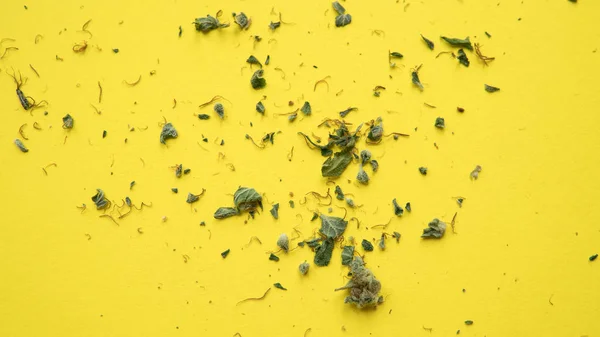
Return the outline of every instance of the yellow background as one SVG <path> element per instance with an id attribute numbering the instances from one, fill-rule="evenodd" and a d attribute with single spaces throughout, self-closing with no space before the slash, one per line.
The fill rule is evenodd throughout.
<path id="1" fill-rule="evenodd" d="M 107 1 L 4 1 L 0 15 L 0 36 L 17 40 L 3 45 L 19 47 L 0 61 L 0 110 L 2 114 L 0 189 L 2 216 L 0 231 L 0 336 L 233 336 L 302 336 L 309 327 L 308 336 L 448 336 L 460 329 L 463 336 L 600 336 L 600 261 L 588 262 L 588 256 L 600 252 L 600 230 L 596 212 L 600 194 L 598 117 L 599 39 L 597 22 L 600 5 L 594 1 L 376 1 L 343 1 L 354 22 L 336 29 L 330 1 L 212 1 Z M 319 170 L 324 158 L 306 146 L 297 131 L 326 136 L 330 130 L 316 125 L 350 106 L 360 108 L 346 117 L 354 126 L 382 115 L 386 132 L 406 132 L 411 136 L 368 147 L 361 138 L 359 149 L 369 148 L 381 166 L 367 187 L 356 184 L 357 164 L 352 164 L 337 182 L 361 207 L 348 213 L 361 219 L 359 230 L 353 220 L 344 234 L 358 240 L 378 238 L 382 230 L 366 228 L 392 220 L 386 232 L 402 232 L 400 244 L 388 239 L 388 249 L 365 254 L 367 265 L 382 283 L 386 302 L 375 310 L 361 311 L 343 303 L 346 293 L 332 291 L 346 282 L 338 247 L 328 268 L 312 266 L 313 253 L 306 247 L 281 255 L 278 264 L 267 259 L 280 233 L 292 234 L 294 226 L 308 239 L 319 225 L 309 220 L 316 202 L 300 205 L 306 192 L 328 190 Z M 232 193 L 240 185 L 253 187 L 266 195 L 266 211 L 246 223 L 246 215 L 216 222 L 211 216 L 217 207 L 232 205 Z M 95 210 L 90 198 L 101 187 L 109 199 L 152 203 L 152 208 L 134 211 L 116 225 Z M 471 66 L 466 69 L 448 55 L 434 56 L 451 49 L 439 36 L 466 37 L 482 44 L 483 53 L 497 58 L 487 68 L 469 51 Z M 30 114 L 21 108 L 9 73 L 12 67 L 30 79 L 22 91 L 51 105 Z M 418 236 L 434 216 L 449 222 L 456 211 L 456 235 L 449 230 L 440 241 L 423 241 Z M 266 89 L 255 92 L 249 85 L 251 71 L 244 60 L 252 54 L 262 61 L 271 54 L 271 64 L 265 67 Z M 195 32 L 192 20 L 222 10 L 231 27 L 206 34 Z M 216 94 L 225 96 L 225 121 L 217 119 L 211 107 L 197 108 Z M 163 115 L 181 134 L 163 146 L 158 139 Z M 305 99 L 311 102 L 314 114 L 289 123 L 283 114 L 300 107 Z M 257 139 L 272 131 L 282 131 L 261 151 L 244 138 L 245 133 Z M 229 13 L 243 11 L 254 21 L 248 31 L 239 31 Z M 396 219 L 391 199 L 412 203 L 413 212 Z M 272 289 L 263 301 L 235 304 L 246 297 L 258 297 L 275 282 L 281 282 L 289 291 Z M 410 83 L 410 68 L 420 65 L 425 90 L 421 92 Z M 30 153 L 20 153 L 13 143 L 23 123 Z M 185 201 L 188 192 L 199 193 L 204 187 L 207 193 L 191 208 Z M 387 63 L 388 49 L 405 55 L 392 70 Z M 171 166 L 181 163 L 193 172 L 177 180 Z M 72 114 L 76 125 L 70 132 L 61 128 L 62 116 Z M 280 11 L 286 24 L 274 32 L 267 28 Z M 282 204 L 278 222 L 267 211 L 273 201 Z M 84 54 L 74 54 L 72 46 L 86 39 L 90 45 Z M 300 276 L 296 267 L 307 259 L 312 265 L 307 277 Z M 266 115 L 260 116 L 253 107 L 265 95 Z M 477 164 L 483 167 L 479 180 L 471 181 L 468 175 Z M 432 126 L 437 116 L 446 118 L 445 131 Z M 484 82 L 502 88 L 491 95 L 483 90 Z M 420 38 L 421 33 L 436 43 L 431 52 Z M 388 88 L 376 99 L 371 91 L 377 84 Z M 315 82 L 327 76 L 329 85 L 312 90 Z M 93 38 L 79 31 L 88 19 Z M 198 112 L 213 115 L 209 122 L 196 119 Z M 141 76 L 140 84 L 132 88 L 123 83 Z M 104 88 L 102 103 L 98 104 L 98 80 Z M 419 165 L 430 168 L 427 177 L 417 173 Z M 263 242 L 245 246 L 253 235 Z M 75 207 L 84 203 L 89 207 L 83 214 Z M 219 254 L 228 248 L 232 251 L 225 260 Z M 467 198 L 460 209 L 455 196 Z M 103 112 L 96 115 L 90 103 Z M 28 66 L 38 69 L 38 79 Z M 286 159 L 293 146 L 293 160 Z M 332 214 L 343 215 L 335 206 Z"/>

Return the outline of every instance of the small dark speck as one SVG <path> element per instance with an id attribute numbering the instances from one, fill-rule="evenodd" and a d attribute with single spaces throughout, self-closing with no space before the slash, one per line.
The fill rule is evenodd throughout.
<path id="1" fill-rule="evenodd" d="M 595 254 L 589 257 L 589 261 L 593 261 L 597 259 L 598 258 L 598 254 Z"/>
<path id="2" fill-rule="evenodd" d="M 117 54 L 118 52 L 119 54 L 119 49 L 118 48 L 114 48 L 113 50 L 112 48 L 113 53 Z"/>
<path id="3" fill-rule="evenodd" d="M 462 292 L 465 293 L 466 291 L 465 287 L 464 289 L 463 287 Z"/>
<path id="4" fill-rule="evenodd" d="M 521 21 L 521 18 L 518 18 L 518 21 Z"/>
<path id="5" fill-rule="evenodd" d="M 48 115 L 48 111 L 44 111 L 44 115 L 47 116 Z"/>
<path id="6" fill-rule="evenodd" d="M 24 9 L 27 10 L 28 10 L 28 6 L 26 5 L 24 5 Z"/>
<path id="7" fill-rule="evenodd" d="M 313 68 L 317 69 L 319 68 L 315 65 L 313 65 Z"/>

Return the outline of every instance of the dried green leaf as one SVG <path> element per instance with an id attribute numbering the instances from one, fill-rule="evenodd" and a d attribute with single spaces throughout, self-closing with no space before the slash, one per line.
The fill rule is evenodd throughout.
<path id="1" fill-rule="evenodd" d="M 322 146 L 312 141 L 309 136 L 301 132 L 298 132 L 299 135 L 303 136 L 308 146 L 312 145 L 316 148 L 320 149 L 321 153 L 322 156 L 327 157 L 331 156 L 332 153 L 333 155 L 333 151 L 326 146 Z"/>
<path id="2" fill-rule="evenodd" d="M 130 182 L 130 189 L 131 191 L 134 186 L 136 182 L 135 181 L 131 181 L 133 182 Z"/>
<path id="3" fill-rule="evenodd" d="M 467 325 L 472 325 L 474 322 L 471 320 L 466 320 L 465 323 Z"/>
<path id="4" fill-rule="evenodd" d="M 464 38 L 466 39 L 450 38 L 442 36 L 441 38 L 451 45 L 455 47 L 459 47 L 469 49 L 467 50 L 473 51 L 473 47 L 469 39 L 469 37 Z"/>
<path id="5" fill-rule="evenodd" d="M 178 134 L 172 123 L 166 123 L 165 125 L 164 123 L 162 130 L 160 134 L 160 141 L 162 144 L 166 144 L 166 140 L 169 139 L 173 139 L 178 137 Z"/>
<path id="6" fill-rule="evenodd" d="M 281 248 L 284 252 L 288 252 L 289 248 L 289 239 L 287 235 L 288 234 L 282 233 L 279 237 L 277 241 L 277 246 Z"/>
<path id="7" fill-rule="evenodd" d="M 172 192 L 177 194 L 178 192 L 178 188 L 171 188 Z"/>
<path id="8" fill-rule="evenodd" d="M 309 269 L 310 265 L 305 261 L 299 265 L 299 271 L 302 275 L 306 275 Z"/>
<path id="9" fill-rule="evenodd" d="M 312 222 L 312 221 L 316 220 L 319 216 L 319 214 L 315 212 L 313 212 L 313 215 L 310 221 Z"/>
<path id="10" fill-rule="evenodd" d="M 485 84 L 484 85 L 485 92 L 486 91 L 490 93 L 496 92 L 500 90 L 500 88 L 492 86 Z"/>
<path id="11" fill-rule="evenodd" d="M 462 48 L 458 50 L 457 54 L 458 54 L 457 58 L 461 64 L 462 64 L 467 67 L 470 65 L 470 62 L 467 57 L 463 49 Z"/>
<path id="12" fill-rule="evenodd" d="M 74 125 L 74 121 L 70 114 L 68 114 L 62 118 L 63 124 L 62 128 L 63 127 L 65 129 L 72 129 Z"/>
<path id="13" fill-rule="evenodd" d="M 262 77 L 264 73 L 263 69 L 259 69 L 252 75 L 251 80 L 251 84 L 254 89 L 261 89 L 265 87 L 266 85 L 266 80 Z"/>
<path id="14" fill-rule="evenodd" d="M 373 159 L 373 160 L 370 161 L 370 163 L 372 167 L 373 172 L 377 172 L 378 171 L 378 167 L 379 167 L 378 161 Z"/>
<path id="15" fill-rule="evenodd" d="M 590 256 L 589 259 L 590 263 L 592 261 L 594 261 L 598 258 L 598 254 L 594 254 Z"/>
<path id="16" fill-rule="evenodd" d="M 403 58 L 403 55 L 401 53 L 397 52 L 390 52 L 390 57 L 393 58 Z"/>
<path id="17" fill-rule="evenodd" d="M 262 64 L 260 62 L 255 56 L 252 55 L 245 61 L 250 64 L 254 64 L 260 66 L 260 68 L 262 68 Z"/>
<path id="18" fill-rule="evenodd" d="M 208 17 L 196 18 L 194 23 L 197 31 L 202 31 L 200 32 L 206 33 L 212 30 L 220 28 L 225 28 L 229 26 L 228 22 L 223 24 L 221 22 L 220 24 L 219 20 L 209 15 L 206 16 Z"/>
<path id="19" fill-rule="evenodd" d="M 367 135 L 367 139 L 372 142 L 378 142 L 381 140 L 384 133 L 384 130 L 381 117 L 378 117 L 375 123 L 371 126 Z"/>
<path id="20" fill-rule="evenodd" d="M 288 116 L 288 121 L 291 122 L 295 121 L 296 117 L 297 119 L 298 114 L 297 113 L 293 113 Z"/>
<path id="21" fill-rule="evenodd" d="M 344 118 L 345 117 L 352 111 L 355 111 L 359 109 L 355 107 L 350 107 L 340 112 L 339 113 L 340 117 Z"/>
<path id="22" fill-rule="evenodd" d="M 338 1 L 336 1 L 332 3 L 332 5 L 334 9 L 338 14 L 339 15 L 344 14 L 346 10 L 345 9 Z"/>
<path id="23" fill-rule="evenodd" d="M 274 287 L 282 290 L 287 290 L 286 288 L 281 285 L 281 283 L 277 282 L 278 283 L 274 283 Z"/>
<path id="24" fill-rule="evenodd" d="M 398 244 L 401 237 L 401 234 L 400 233 L 395 231 L 394 233 L 393 231 L 393 236 L 396 240 Z"/>
<path id="25" fill-rule="evenodd" d="M 350 303 L 354 304 L 359 308 L 371 307 L 383 303 L 383 297 L 378 295 L 378 294 L 381 289 L 381 283 L 376 279 L 371 271 L 364 267 L 364 263 L 361 257 L 355 256 L 350 265 L 350 270 L 352 277 L 350 281 L 343 287 L 335 289 L 336 291 L 341 290 L 349 290 L 349 295 L 345 299 L 345 303 Z"/>
<path id="26" fill-rule="evenodd" d="M 265 65 L 269 65 L 270 61 L 270 55 L 267 55 L 267 57 L 265 61 Z"/>
<path id="27" fill-rule="evenodd" d="M 220 207 L 214 214 L 214 218 L 217 219 L 222 219 L 237 215 L 239 214 L 239 212 L 236 208 L 230 207 Z"/>
<path id="28" fill-rule="evenodd" d="M 269 24 L 269 28 L 274 31 L 275 30 L 281 26 L 281 22 L 272 22 Z"/>
<path id="29" fill-rule="evenodd" d="M 386 246 L 385 245 L 385 241 L 386 235 L 384 234 L 383 233 L 378 243 L 378 245 L 381 250 L 385 250 Z"/>
<path id="30" fill-rule="evenodd" d="M 226 258 L 230 252 L 230 249 L 228 249 L 224 251 L 221 253 L 222 258 Z"/>
<path id="31" fill-rule="evenodd" d="M 350 208 L 354 208 L 356 207 L 354 202 L 353 200 L 349 198 L 345 198 L 345 200 L 347 204 Z"/>
<path id="32" fill-rule="evenodd" d="M 480 172 L 481 172 L 482 168 L 480 165 L 477 165 L 474 170 L 470 173 L 470 177 L 475 180 L 477 180 Z"/>
<path id="33" fill-rule="evenodd" d="M 360 152 L 361 164 L 363 165 L 370 161 L 371 159 L 372 154 L 371 153 L 369 150 L 363 150 Z"/>
<path id="34" fill-rule="evenodd" d="M 427 175 L 428 170 L 427 167 L 419 167 L 419 172 L 423 175 Z"/>
<path id="35" fill-rule="evenodd" d="M 262 102 L 258 102 L 256 105 L 256 111 L 262 114 L 264 114 L 266 109 L 265 108 L 264 104 Z"/>
<path id="36" fill-rule="evenodd" d="M 403 212 L 404 212 L 400 205 L 397 202 L 395 197 L 392 202 L 393 202 L 393 206 L 395 215 L 399 217 L 402 216 Z"/>
<path id="37" fill-rule="evenodd" d="M 413 70 L 411 74 L 412 79 L 412 83 L 416 86 L 422 91 L 425 89 L 420 81 L 419 77 L 418 72 L 417 70 Z"/>
<path id="38" fill-rule="evenodd" d="M 318 266 L 327 266 L 331 259 L 334 246 L 334 240 L 331 238 L 327 238 L 329 239 L 324 240 L 322 244 L 317 247 L 315 251 L 314 263 Z"/>
<path id="39" fill-rule="evenodd" d="M 374 250 L 374 248 L 373 244 L 369 241 L 365 239 L 363 239 L 361 243 L 362 247 L 365 251 L 369 251 L 369 252 Z"/>
<path id="40" fill-rule="evenodd" d="M 270 212 L 275 219 L 278 219 L 278 213 L 279 207 L 279 203 L 275 203 L 277 204 L 274 204 L 271 210 L 270 211 Z"/>
<path id="41" fill-rule="evenodd" d="M 405 206 L 406 211 L 411 212 L 412 210 L 410 202 L 407 202 Z"/>
<path id="42" fill-rule="evenodd" d="M 280 258 L 272 253 L 271 253 L 269 257 L 269 260 L 277 262 L 281 259 Z"/>
<path id="43" fill-rule="evenodd" d="M 434 124 L 435 127 L 440 129 L 444 129 L 445 127 L 445 122 L 444 118 L 440 117 L 437 117 Z"/>
<path id="44" fill-rule="evenodd" d="M 342 235 L 345 230 L 347 226 L 348 222 L 341 218 L 337 217 L 332 217 L 321 214 L 320 216 L 321 220 L 321 225 L 320 232 L 329 238 L 333 238 L 334 239 Z"/>
<path id="45" fill-rule="evenodd" d="M 352 160 L 352 156 L 350 152 L 336 152 L 333 157 L 328 158 L 323 164 L 321 171 L 323 177 L 339 177 L 350 163 Z"/>
<path id="46" fill-rule="evenodd" d="M 434 43 L 430 40 L 425 37 L 421 34 L 421 36 L 423 40 L 427 45 L 430 50 L 434 50 Z"/>
<path id="47" fill-rule="evenodd" d="M 175 174 L 177 178 L 180 178 L 182 176 L 183 170 L 182 164 L 180 164 L 176 166 L 176 169 Z"/>
<path id="48" fill-rule="evenodd" d="M 306 101 L 300 110 L 307 116 L 311 115 L 312 111 L 312 109 L 310 103 L 307 101 Z"/>
<path id="49" fill-rule="evenodd" d="M 199 197 L 203 194 L 195 195 L 189 192 L 186 201 L 187 203 L 191 204 L 199 200 Z"/>
<path id="50" fill-rule="evenodd" d="M 200 120 L 206 120 L 210 119 L 210 115 L 204 114 L 199 114 L 198 117 Z"/>
<path id="51" fill-rule="evenodd" d="M 104 193 L 101 189 L 97 189 L 97 193 L 90 199 L 95 203 L 97 210 L 99 210 L 107 208 L 110 204 L 110 203 L 105 197 Z"/>
<path id="52" fill-rule="evenodd" d="M 369 179 L 370 180 L 368 175 L 361 165 L 360 167 L 359 165 L 359 171 L 356 178 L 357 180 L 358 181 L 363 184 L 366 185 L 369 183 Z"/>
<path id="53" fill-rule="evenodd" d="M 342 265 L 348 265 L 352 262 L 354 254 L 354 246 L 344 246 L 341 255 L 342 261 Z"/>
<path id="54" fill-rule="evenodd" d="M 17 147 L 18 147 L 21 152 L 27 153 L 29 151 L 28 149 L 23 143 L 20 139 L 15 139 L 14 142 Z"/>
<path id="55" fill-rule="evenodd" d="M 423 229 L 423 234 L 420 236 L 423 238 L 435 238 L 439 239 L 439 238 L 443 237 L 444 234 L 446 229 L 446 224 L 438 219 L 436 218 L 435 218 L 428 224 L 428 228 Z"/>
<path id="56" fill-rule="evenodd" d="M 262 197 L 257 191 L 252 188 L 241 187 L 234 193 L 234 203 L 235 207 L 241 211 L 247 210 L 251 210 L 256 209 L 258 205 L 262 210 Z"/>
<path id="57" fill-rule="evenodd" d="M 224 119 L 224 106 L 220 103 L 216 103 L 213 108 L 214 110 L 218 115 L 221 119 Z"/>
<path id="58" fill-rule="evenodd" d="M 336 185 L 335 190 L 336 198 L 339 200 L 344 200 L 344 195 L 342 190 L 340 186 L 338 185 Z"/>
<path id="59" fill-rule="evenodd" d="M 342 27 L 347 25 L 351 23 L 352 19 L 351 15 L 349 14 L 340 14 L 342 15 L 338 15 L 335 19 L 335 23 L 336 27 Z"/>
<path id="60" fill-rule="evenodd" d="M 246 15 L 242 12 L 240 12 L 240 13 L 236 15 L 234 12 L 234 19 L 235 23 L 239 25 L 241 29 L 246 29 L 250 26 L 251 22 Z"/>
<path id="61" fill-rule="evenodd" d="M 307 245 L 311 248 L 315 248 L 319 246 L 322 240 L 319 238 L 315 238 L 317 239 L 313 239 L 306 241 L 305 240 L 306 245 Z"/>

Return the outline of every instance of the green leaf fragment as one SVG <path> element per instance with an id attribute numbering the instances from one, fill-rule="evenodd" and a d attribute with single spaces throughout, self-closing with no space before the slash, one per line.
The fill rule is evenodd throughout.
<path id="1" fill-rule="evenodd" d="M 338 15 L 335 19 L 335 23 L 336 27 L 342 27 L 347 25 L 351 23 L 352 19 L 351 15 L 349 14 L 340 14 L 342 15 Z"/>
<path id="2" fill-rule="evenodd" d="M 195 195 L 189 192 L 186 201 L 187 203 L 191 204 L 199 200 L 200 195 Z"/>
<path id="3" fill-rule="evenodd" d="M 496 92 L 500 90 L 500 88 L 492 86 L 485 84 L 484 85 L 485 92 L 486 91 L 490 93 Z"/>
<path id="4" fill-rule="evenodd" d="M 272 22 L 269 24 L 269 28 L 274 31 L 275 30 L 281 26 L 281 22 Z"/>
<path id="5" fill-rule="evenodd" d="M 434 238 L 438 239 L 442 237 L 443 237 L 444 234 L 446 229 L 446 224 L 438 219 L 436 218 L 429 222 L 428 227 L 423 230 L 423 234 L 420 236 L 423 238 Z"/>
<path id="6" fill-rule="evenodd" d="M 327 266 L 331 259 L 334 246 L 334 240 L 331 238 L 327 238 L 329 239 L 324 240 L 322 244 L 317 247 L 315 251 L 314 263 L 318 266 Z"/>
<path id="7" fill-rule="evenodd" d="M 201 32 L 206 33 L 212 30 L 220 28 L 225 28 L 229 26 L 228 22 L 223 24 L 221 22 L 220 24 L 219 20 L 209 15 L 206 16 L 208 17 L 196 18 L 194 23 L 195 25 L 196 30 Z"/>
<path id="8" fill-rule="evenodd" d="M 338 185 L 336 185 L 335 190 L 336 198 L 339 200 L 344 200 L 344 195 L 342 190 L 340 186 Z"/>
<path id="9" fill-rule="evenodd" d="M 239 212 L 236 208 L 230 207 L 220 207 L 214 214 L 214 218 L 217 219 L 222 219 L 237 215 L 239 214 Z"/>
<path id="10" fill-rule="evenodd" d="M 183 170 L 182 164 L 180 164 L 176 166 L 176 169 L 175 174 L 177 178 L 180 178 L 182 176 Z"/>
<path id="11" fill-rule="evenodd" d="M 178 137 L 178 134 L 172 123 L 166 123 L 163 127 L 161 132 L 160 135 L 160 141 L 162 144 L 166 144 L 166 140 L 169 139 L 174 139 Z"/>
<path id="12" fill-rule="evenodd" d="M 261 89 L 265 87 L 266 85 L 266 80 L 262 77 L 264 73 L 263 69 L 259 69 L 252 75 L 251 80 L 251 84 L 254 89 Z"/>
<path id="13" fill-rule="evenodd" d="M 281 248 L 284 252 L 288 252 L 289 248 L 289 239 L 287 235 L 288 234 L 282 233 L 279 237 L 277 241 L 277 246 Z"/>
<path id="14" fill-rule="evenodd" d="M 379 167 L 378 161 L 376 160 L 371 160 L 370 163 L 372 167 L 373 172 L 377 172 Z"/>
<path id="15" fill-rule="evenodd" d="M 313 215 L 310 221 L 312 222 L 312 221 L 316 220 L 319 216 L 319 214 L 315 212 L 313 212 Z"/>
<path id="16" fill-rule="evenodd" d="M 344 14 L 346 10 L 345 9 L 338 1 L 336 1 L 332 3 L 332 5 L 334 9 L 338 14 L 339 15 Z"/>
<path id="17" fill-rule="evenodd" d="M 265 65 L 269 65 L 270 61 L 270 55 L 267 55 L 267 57 L 265 61 Z"/>
<path id="18" fill-rule="evenodd" d="M 350 112 L 358 110 L 358 108 L 354 107 L 350 107 L 340 112 L 339 113 L 340 117 L 345 118 Z"/>
<path id="19" fill-rule="evenodd" d="M 319 238 L 315 238 L 317 239 L 314 239 L 306 241 L 304 242 L 311 248 L 315 248 L 319 246 L 322 240 Z"/>
<path id="20" fill-rule="evenodd" d="M 262 64 L 260 62 L 255 56 L 251 55 L 246 61 L 248 63 L 252 65 L 253 64 L 260 66 L 260 68 L 262 68 Z"/>
<path id="21" fill-rule="evenodd" d="M 378 245 L 381 250 L 385 250 L 386 246 L 385 245 L 385 238 L 386 238 L 385 234 L 382 234 L 382 235 L 378 243 Z"/>
<path id="22" fill-rule="evenodd" d="M 341 256 L 342 260 L 342 265 L 348 265 L 352 262 L 354 254 L 354 246 L 344 246 L 342 252 Z"/>
<path id="23" fill-rule="evenodd" d="M 110 202 L 105 198 L 105 194 L 104 193 L 101 189 L 97 189 L 97 193 L 90 199 L 95 203 L 97 210 L 99 210 L 107 208 L 110 204 Z"/>
<path id="24" fill-rule="evenodd" d="M 311 115 L 312 111 L 312 109 L 310 103 L 307 101 L 306 101 L 300 110 L 301 110 L 302 113 L 307 116 Z"/>
<path id="25" fill-rule="evenodd" d="M 370 270 L 364 267 L 364 263 L 361 257 L 355 256 L 350 265 L 350 270 L 352 277 L 350 281 L 343 287 L 335 289 L 336 291 L 343 290 L 349 290 L 349 295 L 346 297 L 344 302 L 354 304 L 359 308 L 371 307 L 383 303 L 383 297 L 378 295 L 381 289 L 381 283 L 378 281 Z"/>
<path id="26" fill-rule="evenodd" d="M 597 259 L 598 258 L 598 254 L 593 254 L 595 255 L 591 255 L 589 258 L 589 261 L 593 261 Z"/>
<path id="27" fill-rule="evenodd" d="M 306 275 L 309 269 L 310 265 L 305 261 L 299 265 L 299 271 L 302 275 Z"/>
<path id="28" fill-rule="evenodd" d="M 359 168 L 359 171 L 356 178 L 357 180 L 358 181 L 363 184 L 366 185 L 369 183 L 369 179 L 370 180 L 368 175 L 361 165 Z"/>
<path id="29" fill-rule="evenodd" d="M 406 211 L 411 212 L 412 210 L 410 202 L 407 202 L 405 206 Z"/>
<path id="30" fill-rule="evenodd" d="M 321 171 L 323 177 L 339 177 L 345 170 L 352 160 L 352 156 L 350 152 L 336 152 L 333 157 L 328 158 L 323 164 Z"/>
<path id="31" fill-rule="evenodd" d="M 369 252 L 374 250 L 374 248 L 373 244 L 369 241 L 365 239 L 363 239 L 361 243 L 362 247 L 365 251 L 369 251 Z"/>
<path id="32" fill-rule="evenodd" d="M 214 110 L 218 115 L 221 119 L 224 119 L 224 106 L 220 103 L 216 103 L 213 108 Z"/>
<path id="33" fill-rule="evenodd" d="M 470 63 L 463 49 L 461 49 L 463 48 L 459 49 L 457 53 L 458 55 L 457 59 L 458 59 L 460 63 L 467 67 L 469 67 Z"/>
<path id="34" fill-rule="evenodd" d="M 286 288 L 281 285 L 281 283 L 277 282 L 278 283 L 274 283 L 274 287 L 285 291 L 286 290 L 287 290 Z"/>
<path id="35" fill-rule="evenodd" d="M 416 86 L 422 91 L 424 90 L 424 88 L 421 82 L 417 71 L 413 71 L 411 74 L 412 79 L 412 83 Z"/>
<path id="36" fill-rule="evenodd" d="M 345 230 L 347 226 L 348 222 L 341 218 L 337 217 L 329 216 L 321 214 L 320 216 L 321 220 L 321 225 L 320 232 L 328 238 L 334 239 L 342 235 Z"/>
<path id="37" fill-rule="evenodd" d="M 474 322 L 471 320 L 466 320 L 465 323 L 467 325 L 472 325 Z"/>
<path id="38" fill-rule="evenodd" d="M 14 142 L 14 144 L 18 147 L 21 152 L 26 153 L 29 151 L 28 149 L 20 139 L 15 139 Z"/>
<path id="39" fill-rule="evenodd" d="M 63 124 L 62 128 L 63 127 L 65 129 L 72 129 L 74 125 L 74 121 L 71 115 L 69 114 L 68 114 L 62 118 Z"/>
<path id="40" fill-rule="evenodd" d="M 485 35 L 489 38 L 493 37 L 491 35 L 491 34 L 486 31 L 485 30 Z"/>
<path id="41" fill-rule="evenodd" d="M 428 170 L 427 167 L 419 167 L 419 172 L 423 175 L 427 175 Z"/>
<path id="42" fill-rule="evenodd" d="M 277 204 L 274 204 L 271 210 L 270 211 L 270 212 L 275 219 L 278 219 L 278 213 L 279 207 L 279 203 L 275 203 Z"/>
<path id="43" fill-rule="evenodd" d="M 235 23 L 239 25 L 241 29 L 247 29 L 249 26 L 251 22 L 245 14 L 246 13 L 240 12 L 239 14 L 235 15 L 234 14 L 234 19 Z"/>
<path id="44" fill-rule="evenodd" d="M 430 50 L 434 50 L 434 43 L 430 40 L 425 37 L 421 34 L 421 36 L 423 40 L 427 45 Z"/>
<path id="45" fill-rule="evenodd" d="M 399 217 L 402 216 L 403 212 L 404 212 L 402 208 L 397 202 L 396 198 L 394 198 L 392 202 L 393 203 L 394 213 L 395 215 Z"/>
<path id="46" fill-rule="evenodd" d="M 172 192 L 177 194 L 178 192 L 178 188 L 171 188 Z"/>
<path id="47" fill-rule="evenodd" d="M 401 234 L 400 233 L 395 231 L 394 233 L 393 231 L 393 236 L 396 240 L 398 244 L 401 237 Z"/>
<path id="48" fill-rule="evenodd" d="M 210 115 L 206 114 L 199 114 L 198 117 L 200 120 L 206 120 L 210 119 Z"/>
<path id="49" fill-rule="evenodd" d="M 440 129 L 444 129 L 445 127 L 445 122 L 444 118 L 440 117 L 437 117 L 434 124 L 435 127 Z"/>
<path id="50" fill-rule="evenodd" d="M 222 258 L 226 258 L 230 252 L 230 249 L 229 249 L 225 250 L 225 251 L 221 253 Z"/>
<path id="51" fill-rule="evenodd" d="M 262 203 L 262 197 L 255 189 L 251 188 L 244 187 L 240 187 L 234 194 L 234 203 L 235 207 L 241 211 L 248 210 L 256 209 L 258 207 L 263 208 Z"/>
<path id="52" fill-rule="evenodd" d="M 265 108 L 264 104 L 262 102 L 258 102 L 256 105 L 256 111 L 262 114 L 264 114 L 266 109 Z"/>
<path id="53" fill-rule="evenodd" d="M 441 38 L 451 45 L 455 47 L 459 47 L 469 49 L 467 50 L 473 51 L 473 47 L 469 39 L 469 36 L 464 39 L 454 38 L 450 38 L 442 36 Z"/>
<path id="54" fill-rule="evenodd" d="M 390 52 L 390 57 L 395 58 L 403 58 L 403 55 L 401 53 L 397 52 Z"/>
<path id="55" fill-rule="evenodd" d="M 281 259 L 280 258 L 272 253 L 271 253 L 269 257 L 269 260 L 277 262 Z"/>

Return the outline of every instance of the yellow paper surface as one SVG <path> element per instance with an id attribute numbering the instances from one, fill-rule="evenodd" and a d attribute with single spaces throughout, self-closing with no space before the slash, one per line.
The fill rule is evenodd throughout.
<path id="1" fill-rule="evenodd" d="M 50 1 L 4 2 L 0 16 L 0 38 L 7 38 L 0 50 L 13 46 L 0 62 L 0 109 L 3 121 L 0 136 L 0 202 L 3 217 L 0 226 L 0 336 L 234 336 L 450 336 L 460 330 L 460 336 L 599 336 L 600 262 L 587 259 L 600 251 L 600 231 L 596 213 L 600 196 L 598 115 L 599 37 L 596 28 L 600 4 L 591 1 L 342 1 L 353 22 L 337 29 L 330 1 L 269 2 L 265 1 Z M 338 246 L 328 267 L 313 266 L 313 253 L 306 247 L 279 254 L 279 263 L 267 260 L 281 232 L 295 238 L 291 246 L 317 232 L 319 221 L 309 222 L 314 210 L 329 214 L 305 193 L 334 191 L 319 174 L 324 157 L 308 148 L 297 132 L 313 133 L 325 141 L 331 129 L 317 125 L 350 106 L 359 108 L 346 117 L 352 128 L 381 116 L 387 132 L 409 133 L 411 137 L 387 138 L 379 145 L 366 145 L 364 135 L 356 147 L 370 150 L 381 166 L 366 187 L 356 183 L 356 162 L 336 181 L 360 208 L 347 211 L 351 221 L 344 236 L 377 241 L 383 229 L 370 227 L 390 222 L 384 232 L 401 232 L 400 244 L 389 238 L 386 251 L 363 252 L 367 265 L 381 282 L 385 303 L 374 310 L 358 310 L 343 303 L 346 293 L 332 291 L 348 282 Z M 253 220 L 243 216 L 217 221 L 211 216 L 219 206 L 232 206 L 232 195 L 240 184 L 265 194 L 265 210 Z M 94 208 L 91 199 L 98 187 L 119 206 L 127 195 L 138 208 L 142 201 L 153 206 L 117 219 L 118 226 Z M 469 50 L 469 69 L 442 51 L 457 51 L 439 38 L 443 35 L 479 42 L 484 55 L 496 57 L 487 67 Z M 13 70 L 29 79 L 21 90 L 38 101 L 47 100 L 49 105 L 29 113 L 20 106 L 10 74 Z M 193 19 L 220 11 L 233 26 L 206 34 L 194 31 Z M 438 217 L 449 224 L 456 212 L 455 229 L 440 240 L 424 241 L 419 236 L 430 220 Z M 245 62 L 249 55 L 272 62 L 264 68 L 267 88 L 257 91 L 250 87 L 251 68 Z M 179 138 L 160 145 L 159 134 L 165 119 L 179 131 Z M 217 95 L 224 96 L 225 120 L 218 119 L 211 106 L 197 107 Z M 243 31 L 233 23 L 231 13 L 242 11 L 252 18 L 250 29 Z M 308 100 L 314 112 L 291 123 L 284 114 L 299 109 Z M 260 296 L 277 281 L 289 290 L 272 289 L 264 300 L 235 305 L 244 298 Z M 395 218 L 391 200 L 412 204 L 412 212 Z M 261 150 L 244 137 L 246 133 L 257 142 L 268 132 L 280 132 Z M 421 64 L 422 93 L 411 84 L 410 69 Z M 29 153 L 21 153 L 13 143 L 22 124 Z M 61 118 L 68 113 L 76 120 L 72 130 L 63 130 Z M 390 69 L 387 51 L 397 51 L 405 55 Z M 178 180 L 172 168 L 177 163 L 192 171 Z M 196 194 L 207 191 L 191 208 L 185 201 L 188 192 Z M 272 33 L 267 25 L 280 14 L 285 24 Z M 306 260 L 312 263 L 307 277 L 300 276 L 297 265 Z M 334 199 L 332 213 L 343 217 L 345 203 Z M 276 201 L 281 205 L 277 222 L 267 212 Z M 468 178 L 476 164 L 483 168 L 478 181 Z M 72 46 L 86 40 L 86 53 L 73 53 Z M 267 106 L 263 117 L 254 110 L 259 99 Z M 485 83 L 502 88 L 497 94 L 484 92 Z M 435 42 L 435 51 L 428 50 L 420 34 Z M 445 117 L 445 130 L 433 126 L 436 117 Z M 372 89 L 378 85 L 387 88 L 376 98 Z M 212 115 L 209 121 L 198 120 L 197 113 Z M 419 166 L 429 167 L 427 176 L 419 175 Z M 458 196 L 466 198 L 461 209 L 455 201 Z M 80 30 L 89 19 L 88 34 Z M 232 249 L 226 260 L 219 253 Z M 98 82 L 104 90 L 100 103 Z"/>

